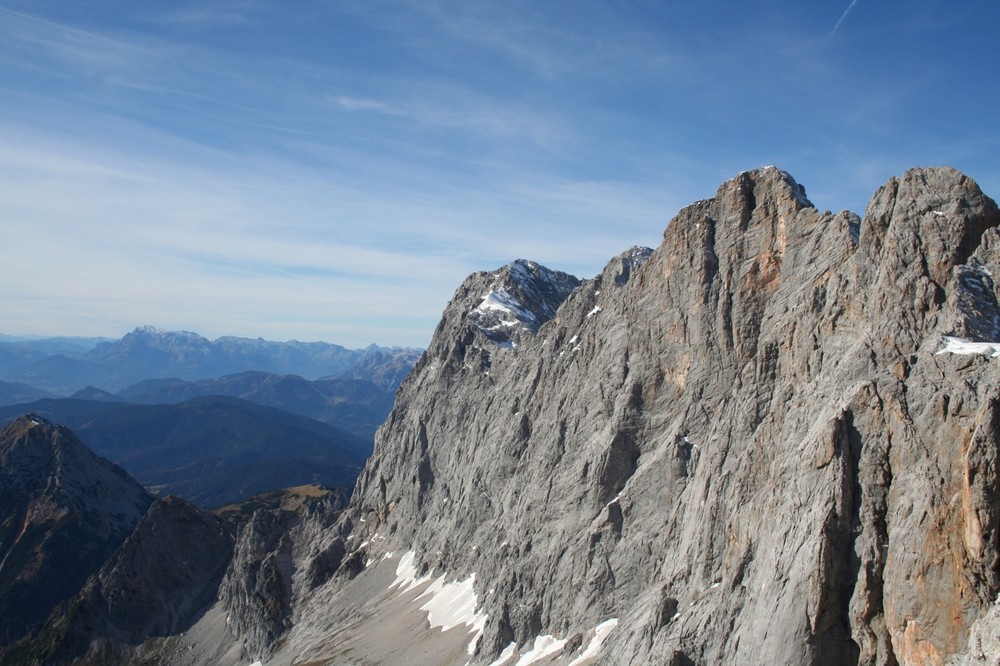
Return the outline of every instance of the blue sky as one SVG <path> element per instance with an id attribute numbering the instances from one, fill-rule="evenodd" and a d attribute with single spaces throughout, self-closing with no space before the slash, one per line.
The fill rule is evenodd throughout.
<path id="1" fill-rule="evenodd" d="M 990 196 L 1000 196 L 1000 48 L 1000 5 L 994 0 L 933 0 L 621 2 L 469 1 L 192 2 L 0 0 L 0 332 L 120 336 L 140 324 L 220 335 L 425 346 L 450 295 L 466 275 L 524 257 L 586 278 L 596 274 L 610 257 L 634 244 L 656 246 L 669 219 L 685 204 L 713 195 L 719 184 L 746 169 L 774 163 L 803 183 L 818 209 L 861 211 L 879 184 L 915 165 L 950 164 L 976 179 Z"/>

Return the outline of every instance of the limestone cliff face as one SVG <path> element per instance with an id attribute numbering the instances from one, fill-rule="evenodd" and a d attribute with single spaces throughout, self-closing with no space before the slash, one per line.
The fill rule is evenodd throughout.
<path id="1" fill-rule="evenodd" d="M 226 609 L 228 628 L 248 654 L 259 658 L 270 654 L 294 623 L 293 612 L 296 602 L 307 598 L 315 588 L 329 580 L 335 572 L 356 573 L 362 566 L 360 562 L 348 560 L 344 541 L 334 523 L 345 500 L 339 491 L 296 492 L 309 489 L 304 487 L 279 493 L 264 505 L 253 509 L 249 516 L 239 521 L 233 558 L 226 570 L 219 593 L 219 604 Z"/>
<path id="2" fill-rule="evenodd" d="M 490 294 L 489 279 L 474 276 L 455 294 L 426 354 L 403 385 L 357 488 L 348 520 L 371 562 L 383 551 L 413 550 L 419 571 L 447 572 L 457 580 L 474 573 L 480 611 L 489 616 L 473 659 L 489 663 L 506 648 L 524 654 L 538 636 L 561 637 L 566 661 L 578 654 L 588 630 L 617 617 L 604 642 L 600 663 L 926 664 L 991 658 L 989 621 L 1000 586 L 1000 365 L 987 354 L 946 353 L 993 349 L 968 343 L 998 341 L 998 290 L 992 276 L 1000 273 L 1000 211 L 972 180 L 949 168 L 915 169 L 889 181 L 874 196 L 865 215 L 819 213 L 790 175 L 771 167 L 741 174 L 721 187 L 715 197 L 686 207 L 671 221 L 656 252 L 634 250 L 613 260 L 601 275 L 576 287 L 511 344 L 496 338 L 475 316 Z"/>

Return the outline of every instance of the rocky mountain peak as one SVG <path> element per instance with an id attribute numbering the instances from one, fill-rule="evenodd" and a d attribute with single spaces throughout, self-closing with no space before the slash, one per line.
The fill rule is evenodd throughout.
<path id="1" fill-rule="evenodd" d="M 552 270 L 533 262 L 519 259 L 493 272 L 476 274 L 466 281 L 471 301 L 479 300 L 467 314 L 467 320 L 487 338 L 499 347 L 516 347 L 519 339 L 525 333 L 535 333 L 543 323 L 554 317 L 558 308 L 569 294 L 580 284 L 579 279 L 567 274 Z"/>
<path id="2" fill-rule="evenodd" d="M 623 287 L 628 281 L 634 272 L 640 268 L 653 254 L 653 249 L 642 246 L 633 246 L 610 260 L 602 272 L 600 277 L 602 282 L 609 282 L 617 287 Z"/>
<path id="3" fill-rule="evenodd" d="M 994 201 L 985 195 L 971 178 L 950 167 L 912 168 L 899 177 L 893 177 L 874 194 L 861 225 L 864 255 L 873 264 L 885 263 L 896 269 L 905 257 L 914 265 L 906 272 L 908 279 L 929 279 L 940 288 L 948 284 L 954 267 L 964 263 L 982 243 L 986 230 L 1000 225 L 1000 214 Z"/>
<path id="4" fill-rule="evenodd" d="M 31 413 L 17 419 L 0 430 L 0 616 L 5 618 L 0 637 L 0 647 L 13 641 L 34 624 L 42 620 L 54 606 L 76 592 L 87 578 L 128 535 L 154 499 L 119 467 L 93 454 L 68 430 Z"/>
<path id="5" fill-rule="evenodd" d="M 473 273 L 464 281 L 446 307 L 428 349 L 420 363 L 435 366 L 440 363 L 487 370 L 494 351 L 515 349 L 538 331 L 540 326 L 554 317 L 559 305 L 581 284 L 578 278 L 526 260 L 517 260 L 494 271 Z"/>
<path id="6" fill-rule="evenodd" d="M 105 348 L 111 348 L 115 346 L 127 348 L 137 346 L 167 350 L 179 345 L 192 346 L 190 345 L 205 346 L 211 342 L 207 339 L 195 333 L 187 331 L 169 331 L 149 325 L 143 325 L 126 334 L 120 341 L 108 344 Z"/>
<path id="7" fill-rule="evenodd" d="M 81 443 L 71 431 L 36 414 L 29 414 L 16 419 L 0 430 L 0 467 L 12 492 L 33 496 L 36 500 L 43 496 L 58 497 L 75 509 L 91 509 L 93 500 L 99 500 L 111 514 L 120 514 L 127 519 L 139 517 L 148 505 L 148 496 L 139 484 L 133 480 L 118 466 L 97 456 Z"/>
<path id="8" fill-rule="evenodd" d="M 754 222 L 771 221 L 787 224 L 801 210 L 814 207 L 806 196 L 804 185 L 800 185 L 787 172 L 772 166 L 742 172 L 719 186 L 715 198 L 698 201 L 680 212 L 677 218 L 698 217 L 697 213 L 710 207 L 712 220 L 723 225 L 722 233 L 733 234 L 747 231 Z M 695 214 L 686 216 L 685 212 L 690 209 Z M 667 227 L 666 234 L 677 220 Z"/>

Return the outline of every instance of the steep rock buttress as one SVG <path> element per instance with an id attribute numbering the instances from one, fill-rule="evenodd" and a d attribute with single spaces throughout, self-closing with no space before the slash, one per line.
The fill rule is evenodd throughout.
<path id="1" fill-rule="evenodd" d="M 420 571 L 475 577 L 478 608 L 489 617 L 475 651 L 480 661 L 528 652 L 541 636 L 555 640 L 567 662 L 581 653 L 597 626 L 615 626 L 604 639 L 603 663 L 645 663 L 662 658 L 681 663 L 871 664 L 938 663 L 971 655 L 970 641 L 998 593 L 998 362 L 985 355 L 939 352 L 997 340 L 998 207 L 971 180 L 950 168 L 915 169 L 879 188 L 864 217 L 818 212 L 789 174 L 772 167 L 741 174 L 670 221 L 659 250 L 627 252 L 569 294 L 555 312 L 514 346 L 499 344 L 469 319 L 486 294 L 464 288 L 455 296 L 428 352 L 403 386 L 354 496 L 357 538 L 381 534 L 368 550 L 413 550 Z"/>

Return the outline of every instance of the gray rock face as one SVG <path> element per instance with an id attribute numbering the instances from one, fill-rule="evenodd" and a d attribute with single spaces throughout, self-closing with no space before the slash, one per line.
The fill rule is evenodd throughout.
<path id="1" fill-rule="evenodd" d="M 993 648 L 1000 555 L 1000 366 L 971 342 L 997 341 L 998 208 L 970 179 L 948 168 L 914 169 L 877 190 L 864 217 L 817 212 L 789 174 L 771 167 L 741 174 L 721 186 L 716 196 L 683 209 L 668 226 L 659 250 L 613 260 L 599 277 L 583 283 L 514 339 L 495 337 L 496 323 L 477 319 L 490 278 L 474 276 L 455 294 L 425 356 L 404 383 L 353 498 L 354 533 L 373 562 L 384 552 L 414 551 L 418 570 L 462 581 L 475 572 L 477 607 L 488 616 L 473 661 L 489 663 L 508 647 L 524 656 L 545 635 L 556 659 L 581 657 L 594 628 L 611 619 L 599 663 L 919 664 L 961 659 Z"/>
<path id="2" fill-rule="evenodd" d="M 0 431 L 0 619 L 0 659 L 8 647 L 45 619 L 54 607 L 77 592 L 87 579 L 128 536 L 154 499 L 120 468 L 90 452 L 71 432 L 36 415 L 28 415 L 16 419 Z"/>
<path id="3" fill-rule="evenodd" d="M 227 569 L 219 593 L 219 600 L 227 612 L 229 629 L 248 654 L 259 658 L 269 655 L 293 624 L 293 604 L 309 595 L 312 590 L 326 582 L 339 570 L 358 572 L 362 564 L 346 561 L 347 550 L 338 530 L 332 526 L 344 502 L 340 494 L 327 492 L 300 494 L 293 489 L 282 494 L 273 505 L 257 507 L 239 527 L 233 558 Z"/>

